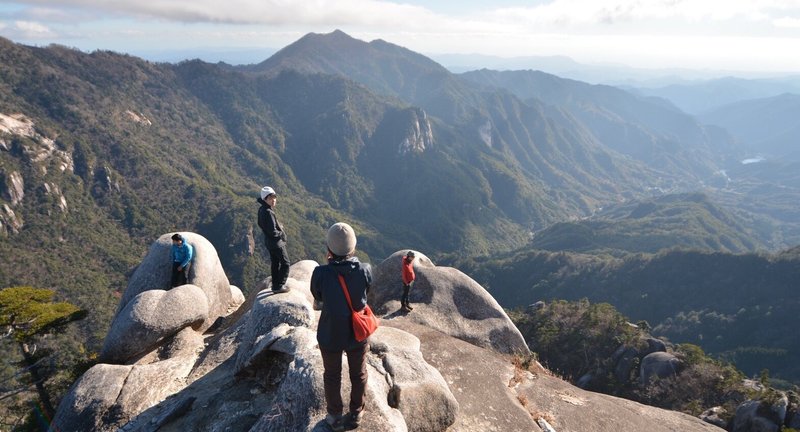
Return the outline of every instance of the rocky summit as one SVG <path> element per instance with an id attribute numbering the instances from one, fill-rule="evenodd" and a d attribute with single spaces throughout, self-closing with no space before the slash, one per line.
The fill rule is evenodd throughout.
<path id="1" fill-rule="evenodd" d="M 213 245 L 198 234 L 183 233 L 196 248 L 197 256 L 187 285 L 169 290 L 168 235 L 159 238 L 131 277 L 106 340 L 100 363 L 92 367 L 75 383 L 60 404 L 51 430 L 70 431 L 327 431 L 322 380 L 323 367 L 315 336 L 319 313 L 313 310 L 309 283 L 316 261 L 305 260 L 292 265 L 287 292 L 277 294 L 267 289 L 257 290 L 245 300 L 238 288 L 229 285 Z M 416 264 L 417 282 L 411 293 L 412 313 L 399 309 L 401 249 L 373 268 L 375 280 L 370 293 L 370 304 L 382 318 L 380 328 L 370 339 L 366 414 L 359 429 L 366 431 L 643 431 L 709 431 L 721 429 L 694 417 L 580 389 L 554 376 L 538 364 L 534 372 L 520 368 L 518 360 L 530 353 L 524 339 L 497 302 L 477 283 L 457 269 L 437 266 L 420 252 Z M 349 394 L 349 380 L 343 379 L 343 393 Z M 259 287 L 267 288 L 271 282 L 265 279 Z"/>

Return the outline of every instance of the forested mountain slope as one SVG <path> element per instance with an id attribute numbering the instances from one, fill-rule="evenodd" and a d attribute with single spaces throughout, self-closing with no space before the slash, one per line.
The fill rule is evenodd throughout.
<path id="1" fill-rule="evenodd" d="M 585 298 L 594 303 L 607 302 L 634 321 L 646 320 L 657 336 L 665 336 L 674 342 L 697 344 L 710 354 L 731 360 L 748 375 L 756 375 L 763 369 L 769 369 L 771 376 L 796 382 L 800 381 L 798 341 L 794 317 L 800 304 L 795 284 L 800 276 L 800 257 L 795 249 L 777 254 L 735 254 L 716 252 L 684 250 L 666 250 L 656 254 L 632 254 L 617 258 L 609 256 L 535 250 L 525 250 L 498 257 L 457 260 L 453 263 L 485 286 L 501 305 L 510 308 L 528 305 L 540 300 L 562 299 L 573 300 Z"/>

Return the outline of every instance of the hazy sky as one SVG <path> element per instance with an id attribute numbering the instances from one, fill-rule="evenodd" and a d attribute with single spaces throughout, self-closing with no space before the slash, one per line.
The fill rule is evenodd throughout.
<path id="1" fill-rule="evenodd" d="M 295 0 L 0 0 L 0 35 L 17 42 L 33 45 L 56 43 L 85 50 L 106 49 L 122 52 L 208 48 L 281 48 L 309 32 L 326 33 L 339 28 L 354 37 L 368 41 L 379 38 L 425 54 L 476 53 L 506 57 L 564 55 L 585 63 L 621 63 L 639 67 L 672 67 L 753 71 L 800 72 L 800 0 L 443 0 L 437 1 Z"/>

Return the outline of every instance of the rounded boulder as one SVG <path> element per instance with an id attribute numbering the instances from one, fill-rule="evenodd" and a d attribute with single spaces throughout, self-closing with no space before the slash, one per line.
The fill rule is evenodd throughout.
<path id="1" fill-rule="evenodd" d="M 641 362 L 640 371 L 640 381 L 644 386 L 652 379 L 656 377 L 661 378 L 665 378 L 675 376 L 681 368 L 681 361 L 671 353 L 663 352 L 654 352 L 644 357 Z"/>
<path id="2" fill-rule="evenodd" d="M 102 361 L 112 363 L 124 363 L 136 356 L 147 352 L 155 347 L 166 338 L 189 326 L 197 326 L 206 321 L 209 313 L 207 298 L 199 287 L 192 285 L 184 285 L 168 291 L 160 290 L 151 290 L 140 293 L 133 299 L 115 316 L 100 355 Z"/>
<path id="3" fill-rule="evenodd" d="M 414 266 L 416 279 L 408 297 L 415 310 L 405 317 L 416 323 L 428 326 L 465 341 L 503 353 L 512 354 L 528 354 L 530 351 L 521 334 L 502 308 L 492 296 L 479 284 L 468 276 L 455 268 L 435 266 L 428 257 L 416 251 Z M 377 313 L 386 314 L 400 310 L 400 298 L 402 293 L 401 260 L 408 250 L 402 250 L 396 252 L 374 268 L 374 280 L 369 299 L 369 303 Z"/>
<path id="4" fill-rule="evenodd" d="M 229 308 L 233 302 L 230 285 L 215 248 L 208 240 L 199 234 L 188 232 L 180 232 L 184 240 L 194 247 L 194 256 L 188 276 L 188 283 L 199 287 L 206 298 L 208 309 L 207 317 L 198 327 L 198 331 L 204 331 L 213 325 L 218 318 L 227 314 Z M 123 310 L 130 301 L 143 292 L 150 290 L 168 290 L 170 286 L 172 266 L 171 259 L 172 233 L 167 233 L 158 238 L 151 246 L 147 254 L 134 272 L 122 297 L 118 308 L 117 313 Z"/>

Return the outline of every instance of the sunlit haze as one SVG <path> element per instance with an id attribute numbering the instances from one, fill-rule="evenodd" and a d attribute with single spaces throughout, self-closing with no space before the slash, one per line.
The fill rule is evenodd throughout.
<path id="1" fill-rule="evenodd" d="M 275 0 L 158 0 L 152 1 L 130 0 L 25 0 L 0 3 L 0 35 L 19 43 L 41 46 L 55 43 L 88 51 L 99 49 L 131 53 L 173 50 L 279 49 L 309 32 L 326 33 L 339 29 L 362 40 L 381 39 L 426 54 L 480 54 L 505 57 L 567 56 L 579 62 L 593 64 L 622 64 L 642 68 L 675 68 L 747 71 L 800 72 L 800 0 L 583 0 L 411 1 L 335 0 L 297 1 Z"/>

